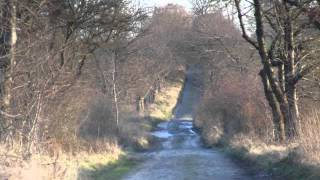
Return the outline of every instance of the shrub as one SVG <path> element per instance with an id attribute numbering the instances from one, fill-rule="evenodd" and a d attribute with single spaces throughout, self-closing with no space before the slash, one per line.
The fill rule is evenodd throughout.
<path id="1" fill-rule="evenodd" d="M 231 71 L 218 79 L 217 79 L 215 83 L 206 88 L 203 98 L 203 100 L 198 112 L 198 115 L 195 121 L 195 125 L 203 130 L 202 132 L 208 144 L 213 144 L 218 142 L 222 138 L 230 139 L 237 134 L 244 134 L 250 136 L 257 136 L 261 138 L 269 138 L 272 134 L 272 122 L 270 118 L 267 118 L 269 113 L 267 105 L 264 99 L 262 88 L 256 84 L 260 84 L 259 80 L 254 75 L 242 74 L 241 72 Z"/>
<path id="2" fill-rule="evenodd" d="M 61 99 L 59 104 L 55 106 L 50 106 L 57 108 L 47 110 L 48 117 L 47 115 L 48 122 L 44 122 L 42 126 L 44 138 L 50 143 L 53 141 L 61 145 L 65 151 L 71 152 L 77 150 L 90 147 L 93 144 L 99 139 L 109 138 L 112 139 L 116 131 L 116 127 L 112 113 L 111 103 L 106 96 L 93 89 L 88 88 L 83 90 L 72 90 L 63 97 Z"/>

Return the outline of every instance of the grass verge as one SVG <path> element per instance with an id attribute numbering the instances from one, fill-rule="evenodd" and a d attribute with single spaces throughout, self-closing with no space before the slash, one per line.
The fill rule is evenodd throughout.
<path id="1" fill-rule="evenodd" d="M 110 159 L 102 157 L 102 161 L 99 157 L 99 159 L 94 158 L 87 161 L 82 164 L 80 170 L 81 174 L 78 179 L 95 180 L 104 180 L 108 179 L 113 180 L 118 180 L 120 179 L 131 170 L 138 164 L 140 160 L 139 160 L 132 158 L 126 154 L 123 154 L 116 159 Z"/>
<path id="2" fill-rule="evenodd" d="M 157 124 L 159 122 L 169 120 L 171 119 L 174 109 L 177 103 L 181 92 L 183 88 L 183 79 L 182 81 L 172 82 L 168 82 L 162 91 L 157 94 L 155 100 L 154 104 L 152 104 L 148 110 L 149 117 Z"/>
<path id="3" fill-rule="evenodd" d="M 275 151 L 271 152 L 267 152 L 255 154 L 248 148 L 243 146 L 235 145 L 227 141 L 223 141 L 218 143 L 216 147 L 220 148 L 228 155 L 247 169 L 249 174 L 256 175 L 264 171 L 270 179 L 279 180 L 320 180 L 320 171 L 319 167 L 314 166 L 301 163 L 299 159 L 299 155 L 294 151 L 297 149 L 286 149 L 285 155 L 279 156 L 275 156 Z"/>

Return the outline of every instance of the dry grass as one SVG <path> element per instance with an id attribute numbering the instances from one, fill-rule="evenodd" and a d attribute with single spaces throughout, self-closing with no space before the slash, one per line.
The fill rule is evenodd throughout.
<path id="1" fill-rule="evenodd" d="M 14 144 L 10 147 L 4 146 L 0 147 L 0 179 L 44 180 L 51 179 L 77 179 L 79 169 L 89 162 L 93 164 L 105 164 L 116 161 L 122 154 L 121 150 L 110 134 L 114 133 L 114 124 L 110 108 L 110 101 L 100 93 L 90 88 L 79 91 L 74 90 L 67 94 L 59 104 L 54 104 L 56 108 L 46 109 L 43 113 L 49 115 L 41 117 L 39 124 L 39 137 L 32 147 L 32 154 L 28 160 L 22 159 L 21 146 L 13 141 Z"/>
<path id="2" fill-rule="evenodd" d="M 233 149 L 244 149 L 246 152 L 248 157 L 253 158 L 253 159 L 260 156 L 266 156 L 267 160 L 271 162 L 275 163 L 280 161 L 288 157 L 289 153 L 293 151 L 298 145 L 297 143 L 284 144 L 267 143 L 257 137 L 254 137 L 246 135 L 241 135 L 241 134 L 237 136 L 232 138 L 229 142 L 229 146 Z"/>
<path id="3" fill-rule="evenodd" d="M 152 126 L 151 122 L 148 121 L 142 117 L 137 114 L 133 115 L 132 113 L 131 115 L 127 115 L 126 118 L 123 118 L 120 125 L 120 137 L 123 143 L 124 143 L 136 150 L 141 151 L 147 150 L 150 146 L 150 141 L 148 132 L 151 131 L 151 126 Z"/>
<path id="4" fill-rule="evenodd" d="M 151 105 L 147 112 L 151 118 L 157 119 L 166 120 L 170 119 L 172 115 L 172 111 L 176 105 L 181 91 L 183 86 L 183 82 L 172 82 L 171 84 L 167 83 L 163 89 L 157 94 L 155 99 L 155 103 Z"/>
<path id="5" fill-rule="evenodd" d="M 299 149 L 300 156 L 301 156 L 303 161 L 307 163 L 316 165 L 320 165 L 320 115 L 320 111 L 318 110 L 312 110 L 308 115 L 304 115 L 302 118 L 300 131 L 299 144 L 300 144 Z"/>
<path id="6" fill-rule="evenodd" d="M 18 155 L 13 155 L 12 151 L 10 156 L 6 156 L 5 160 L 3 155 L 2 157 L 0 167 L 0 179 L 18 180 L 43 180 L 68 179 L 72 180 L 77 179 L 79 175 L 84 176 L 85 178 L 86 174 L 79 174 L 79 169 L 89 169 L 93 167 L 100 166 L 105 166 L 113 163 L 117 161 L 124 154 L 120 147 L 115 143 L 101 143 L 100 146 L 104 145 L 103 149 L 101 146 L 101 151 L 97 153 L 91 152 L 80 152 L 74 156 L 65 153 L 61 153 L 58 157 L 52 157 L 43 154 L 39 154 L 33 155 L 29 161 L 25 161 L 21 159 Z M 89 174 L 86 175 L 89 177 Z"/>

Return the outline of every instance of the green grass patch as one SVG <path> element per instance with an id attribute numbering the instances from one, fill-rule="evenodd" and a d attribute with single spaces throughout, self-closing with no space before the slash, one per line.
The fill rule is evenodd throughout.
<path id="1" fill-rule="evenodd" d="M 119 180 L 131 170 L 139 163 L 139 160 L 131 158 L 130 158 L 125 154 L 121 155 L 118 159 L 114 159 L 109 161 L 106 161 L 105 164 L 97 162 L 86 162 L 88 163 L 82 165 L 81 173 L 87 175 L 85 176 L 89 178 L 87 179 L 102 180 Z"/>

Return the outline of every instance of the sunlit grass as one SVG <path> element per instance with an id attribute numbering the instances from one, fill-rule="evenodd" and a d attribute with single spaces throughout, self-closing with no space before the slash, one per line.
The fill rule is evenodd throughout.
<path id="1" fill-rule="evenodd" d="M 159 120 L 170 120 L 172 116 L 173 112 L 174 109 L 176 105 L 180 95 L 180 93 L 183 87 L 183 81 L 178 81 L 176 82 L 172 82 L 166 87 L 158 93 L 155 99 L 155 103 L 149 108 L 148 112 L 151 118 Z"/>
<path id="2" fill-rule="evenodd" d="M 134 167 L 137 165 L 138 161 L 136 160 L 130 159 L 127 154 L 123 153 L 122 153 L 118 155 L 107 154 L 103 155 L 101 154 L 96 156 L 92 156 L 82 163 L 80 167 L 81 171 L 81 175 L 79 179 L 85 179 L 104 180 L 108 179 L 112 180 L 116 180 L 120 179 Z"/>

